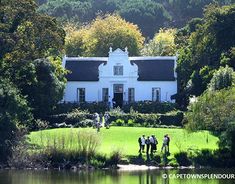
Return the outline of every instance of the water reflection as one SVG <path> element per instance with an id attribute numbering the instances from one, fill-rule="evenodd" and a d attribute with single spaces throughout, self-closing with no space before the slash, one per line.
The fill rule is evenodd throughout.
<path id="1" fill-rule="evenodd" d="M 235 180 L 220 180 L 212 179 L 208 180 L 204 179 L 178 179 L 166 178 L 163 176 L 167 176 L 170 174 L 201 174 L 205 173 L 207 174 L 214 173 L 212 174 L 223 173 L 231 173 L 235 174 L 234 170 L 224 170 L 212 169 L 208 170 L 202 169 L 204 170 L 166 170 L 130 172 L 108 171 L 82 172 L 78 172 L 74 173 L 73 172 L 51 171 L 0 171 L 0 184 L 234 184 Z"/>

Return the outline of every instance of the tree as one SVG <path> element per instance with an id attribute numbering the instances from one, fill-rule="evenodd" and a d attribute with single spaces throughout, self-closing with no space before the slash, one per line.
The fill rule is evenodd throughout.
<path id="1" fill-rule="evenodd" d="M 61 29 L 54 19 L 48 16 L 40 14 L 36 12 L 36 5 L 33 0 L 24 0 L 20 1 L 14 0 L 4 0 L 0 2 L 0 59 L 3 58 L 7 59 L 11 62 L 17 60 L 27 60 L 45 57 L 51 54 L 57 54 L 63 47 L 65 34 L 62 28 Z"/>
<path id="2" fill-rule="evenodd" d="M 214 74 L 208 86 L 208 88 L 212 91 L 218 90 L 230 87 L 231 86 L 235 83 L 235 73 L 232 68 L 231 68 L 227 66 L 225 67 L 220 67 Z"/>
<path id="3" fill-rule="evenodd" d="M 164 23 L 169 21 L 173 19 L 172 18 L 169 14 L 168 12 L 162 4 L 155 2 L 157 1 L 147 0 L 128 0 L 124 1 L 119 11 L 118 11 L 123 18 L 128 21 L 134 23 L 138 25 L 145 36 L 148 36 L 152 38 L 154 34 L 157 30 L 165 25 Z"/>
<path id="4" fill-rule="evenodd" d="M 233 87 L 229 87 L 231 88 L 214 91 L 208 90 L 199 97 L 198 96 L 197 101 L 189 105 L 186 115 L 188 122 L 186 125 L 186 128 L 192 131 L 203 130 L 208 130 L 219 136 L 221 141 L 225 143 L 225 144 L 220 144 L 221 148 L 228 148 L 235 157 L 235 145 L 233 141 L 234 139 L 235 131 L 235 88 Z M 226 143 L 224 141 L 224 135 L 226 138 Z"/>
<path id="5" fill-rule="evenodd" d="M 205 10 L 204 17 L 201 19 L 194 19 L 187 24 L 184 28 L 180 29 L 177 33 L 175 42 L 179 51 L 180 56 L 179 56 L 177 69 L 180 82 L 179 90 L 181 94 L 180 97 L 183 93 L 186 99 L 188 96 L 193 95 L 199 96 L 206 90 L 215 70 L 217 70 L 220 66 L 224 66 L 228 65 L 232 67 L 234 66 L 234 53 L 233 49 L 235 44 L 235 30 L 233 25 L 235 18 L 235 5 L 225 6 L 220 7 L 218 4 L 213 4 L 208 6 Z M 189 83 L 190 88 L 187 87 Z"/>
<path id="6" fill-rule="evenodd" d="M 50 16 L 57 17 L 57 19 L 63 22 L 65 21 L 69 21 L 78 22 L 78 21 L 85 22 L 89 21 L 94 18 L 97 12 L 96 11 L 92 11 L 93 0 L 85 0 L 81 1 L 73 0 L 62 0 L 64 1 L 58 0 L 51 0 L 41 5 L 38 9 L 40 13 L 48 14 Z"/>
<path id="7" fill-rule="evenodd" d="M 9 156 L 10 158 L 11 154 L 11 147 L 16 144 L 19 135 L 24 133 L 21 130 L 27 126 L 30 127 L 32 124 L 33 119 L 32 118 L 31 110 L 28 106 L 27 101 L 24 96 L 20 95 L 20 91 L 7 79 L 0 78 L 0 153 L 1 157 L 0 158 L 0 162 L 6 162 Z"/>
<path id="8" fill-rule="evenodd" d="M 7 1 L 1 1 L 0 12 L 0 37 L 0 76 L 9 79 L 19 90 L 22 95 L 27 96 L 28 103 L 37 117 L 42 114 L 37 111 L 45 109 L 44 113 L 49 111 L 52 106 L 52 102 L 55 104 L 59 101 L 58 96 L 62 99 L 61 91 L 63 86 L 60 82 L 65 82 L 64 74 L 65 74 L 61 67 L 61 60 L 60 63 L 55 61 L 62 50 L 64 43 L 64 38 L 65 34 L 63 30 L 53 18 L 37 13 L 35 1 L 27 0 L 18 1 L 16 0 L 11 0 Z M 39 89 L 47 82 L 50 92 L 42 92 L 40 104 L 38 99 L 40 94 L 38 92 L 35 88 L 38 87 Z M 55 59 L 50 59 L 50 63 L 45 62 L 45 67 L 39 64 L 37 58 L 47 58 L 51 56 Z M 39 73 L 42 69 L 44 73 Z M 45 97 L 47 100 L 41 100 Z M 44 102 L 44 106 L 42 106 L 42 102 Z M 37 100 L 37 104 L 35 104 Z"/>
<path id="9" fill-rule="evenodd" d="M 76 31 L 72 34 L 69 34 L 66 40 L 66 54 L 70 56 L 78 56 L 76 55 L 85 56 L 107 56 L 110 45 L 114 48 L 123 48 L 128 47 L 128 52 L 129 50 L 130 55 L 138 55 L 143 43 L 144 39 L 141 33 L 136 25 L 127 22 L 117 15 L 107 15 L 103 17 L 98 16 L 90 25 Z"/>
<path id="10" fill-rule="evenodd" d="M 65 82 L 60 77 L 62 76 L 56 75 L 56 66 L 51 63 L 52 62 L 47 59 L 38 59 L 27 63 L 27 65 L 32 66 L 31 70 L 33 75 L 28 76 L 32 78 L 30 84 L 27 84 L 23 83 L 23 86 L 19 86 L 20 89 L 22 89 L 22 94 L 27 94 L 27 99 L 31 108 L 35 118 L 42 118 L 50 114 L 53 108 L 63 97 L 63 93 L 65 85 Z"/>
<path id="11" fill-rule="evenodd" d="M 232 0 L 80 0 L 82 1 L 74 0 L 37 0 L 38 4 L 40 5 L 38 9 L 40 13 L 41 12 L 57 18 L 57 20 L 64 22 L 70 21 L 75 22 L 79 22 L 82 24 L 92 21 L 98 13 L 102 12 L 104 14 L 111 13 L 117 13 L 123 18 L 128 21 L 138 25 L 145 36 L 152 38 L 157 30 L 162 27 L 175 27 L 179 28 L 184 26 L 186 22 L 190 21 L 192 18 L 199 17 L 203 17 L 203 10 L 205 6 L 216 1 L 220 5 L 227 5 L 235 2 Z"/>
<path id="12" fill-rule="evenodd" d="M 152 40 L 150 40 L 148 44 L 145 45 L 141 52 L 142 55 L 147 56 L 172 56 L 176 55 L 176 48 L 175 39 L 176 29 L 160 29 L 159 31 Z"/>
<path id="13" fill-rule="evenodd" d="M 196 32 L 192 33 L 190 43 L 192 50 L 192 61 L 195 66 L 196 67 L 200 68 L 206 65 L 213 66 L 211 67 L 219 68 L 220 64 L 220 58 L 222 53 L 230 50 L 235 44 L 235 29 L 233 25 L 235 24 L 235 5 L 219 7 L 219 6 L 215 4 L 208 6 L 205 12 L 203 20 L 204 22 Z"/>

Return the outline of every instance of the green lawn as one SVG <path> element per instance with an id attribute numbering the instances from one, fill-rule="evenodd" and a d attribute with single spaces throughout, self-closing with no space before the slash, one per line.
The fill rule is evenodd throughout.
<path id="1" fill-rule="evenodd" d="M 123 154 L 128 155 L 138 155 L 138 137 L 143 134 L 150 135 L 154 134 L 156 136 L 159 143 L 158 146 L 158 150 L 161 148 L 163 136 L 168 133 L 171 139 L 170 146 L 170 152 L 175 153 L 181 151 L 186 151 L 190 148 L 197 149 L 209 148 L 210 149 L 217 149 L 217 144 L 218 138 L 210 134 L 206 131 L 204 131 L 193 133 L 187 133 L 187 131 L 183 129 L 177 129 L 155 128 L 131 127 L 112 127 L 109 129 L 101 128 L 101 132 L 99 133 L 101 137 L 101 144 L 99 148 L 100 152 L 108 154 L 114 150 L 121 149 Z M 91 128 L 61 128 L 59 129 L 53 129 L 35 132 L 31 132 L 29 136 L 31 143 L 36 144 L 40 146 L 46 146 L 49 142 L 53 142 L 56 138 L 63 138 L 64 143 L 68 145 L 69 143 L 68 149 L 73 149 L 76 144 L 76 132 L 85 130 L 96 131 Z"/>

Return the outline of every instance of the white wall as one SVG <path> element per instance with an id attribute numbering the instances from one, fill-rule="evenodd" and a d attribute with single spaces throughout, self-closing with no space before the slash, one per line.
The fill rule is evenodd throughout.
<path id="1" fill-rule="evenodd" d="M 66 88 L 65 90 L 64 101 L 71 102 L 77 101 L 77 88 L 85 88 L 86 101 L 90 102 L 95 101 L 102 101 L 102 88 L 109 88 L 109 96 L 110 96 L 109 100 L 113 99 L 113 84 L 124 84 L 124 101 L 128 101 L 128 88 L 135 88 L 135 101 L 152 100 L 152 88 L 161 88 L 161 101 L 171 101 L 170 96 L 177 93 L 177 81 L 137 81 L 138 75 L 138 68 L 136 64 L 132 65 L 129 60 L 127 49 L 125 52 L 119 49 L 118 48 L 115 52 L 110 51 L 108 61 L 106 65 L 102 64 L 99 67 L 99 81 L 95 82 L 67 82 Z M 113 76 L 113 66 L 117 64 L 123 65 L 124 69 L 123 76 Z"/>

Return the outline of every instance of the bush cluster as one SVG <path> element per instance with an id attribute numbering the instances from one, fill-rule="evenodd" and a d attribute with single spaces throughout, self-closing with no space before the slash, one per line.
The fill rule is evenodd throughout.
<path id="1" fill-rule="evenodd" d="M 125 104 L 123 105 L 122 109 L 125 113 L 129 113 L 133 110 L 143 114 L 146 113 L 158 113 L 163 114 L 168 112 L 177 110 L 177 106 L 175 103 L 165 102 L 162 103 L 149 101 L 140 101 L 138 102 L 131 103 Z M 99 113 L 103 113 L 109 110 L 109 104 L 105 102 L 95 102 L 89 103 L 85 102 L 83 103 L 61 103 L 56 106 L 53 112 L 53 114 L 61 114 L 70 112 L 78 108 L 82 110 L 86 110 L 90 112 L 91 113 L 95 113 L 95 112 Z"/>
<path id="2" fill-rule="evenodd" d="M 123 109 L 123 111 L 127 113 L 131 111 L 132 108 L 134 111 L 138 111 L 140 113 L 161 113 L 161 114 L 176 110 L 177 109 L 177 105 L 175 103 L 165 102 L 161 102 L 145 101 L 138 101 L 140 102 L 128 103 L 130 104 L 125 104 L 122 109 Z"/>
<path id="3" fill-rule="evenodd" d="M 52 127 L 54 126 L 61 127 L 63 124 L 64 126 L 62 127 L 66 127 L 66 125 L 71 125 L 74 127 L 87 127 L 92 126 L 92 114 L 90 113 L 86 110 L 74 109 L 72 112 L 60 114 L 48 116 L 46 119 Z"/>
<path id="4" fill-rule="evenodd" d="M 204 150 L 189 150 L 186 152 L 181 152 L 174 154 L 174 157 L 176 161 L 179 166 L 191 166 L 189 165 L 200 166 L 219 167 L 227 167 L 229 168 L 234 167 L 235 161 L 235 159 L 231 156 L 231 152 L 227 149 L 220 149 L 215 151 L 207 149 L 202 149 Z"/>
<path id="5" fill-rule="evenodd" d="M 81 110 L 86 110 L 90 112 L 91 113 L 95 113 L 95 112 L 99 113 L 103 113 L 109 110 L 109 108 L 108 103 L 102 102 L 95 102 L 89 103 L 86 102 L 82 103 L 61 103 L 56 106 L 53 112 L 53 114 L 62 114 L 67 113 L 79 108 Z"/>
<path id="6" fill-rule="evenodd" d="M 113 125 L 120 126 L 135 126 L 154 127 L 159 127 L 164 125 L 167 126 L 182 126 L 183 114 L 183 112 L 179 111 L 175 111 L 165 114 L 152 114 L 154 113 L 149 114 L 137 113 L 138 112 L 132 113 L 110 113 L 110 121 L 111 121 Z"/>
<path id="7" fill-rule="evenodd" d="M 149 127 L 175 126 L 180 127 L 178 126 L 182 126 L 183 114 L 183 112 L 179 111 L 174 111 L 164 114 L 156 114 L 152 113 L 148 114 L 139 113 L 135 111 L 131 110 L 131 112 L 129 113 L 125 113 L 123 112 L 119 109 L 115 109 L 109 112 L 110 116 L 110 117 L 109 121 L 112 122 L 112 125 L 119 126 L 128 126 L 132 127 L 136 126 Z M 75 127 L 88 127 L 92 126 L 93 120 L 93 114 L 92 114 L 87 110 L 74 109 L 72 112 L 55 115 L 52 115 L 46 118 L 45 120 L 49 122 L 49 125 L 53 127 L 56 125 L 56 127 L 67 127 L 67 125 L 69 125 Z"/>

